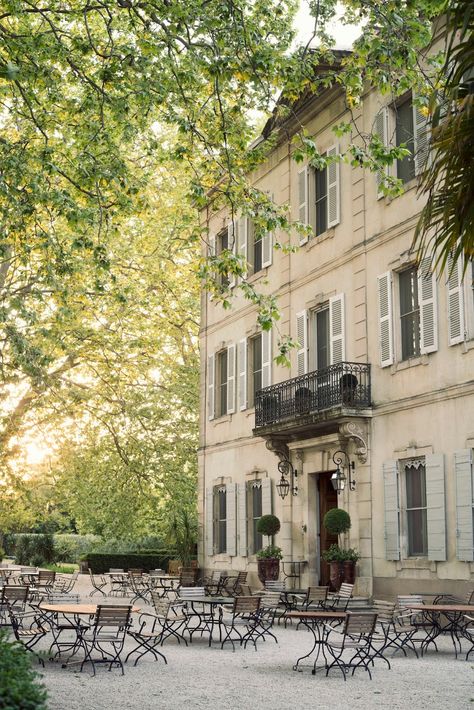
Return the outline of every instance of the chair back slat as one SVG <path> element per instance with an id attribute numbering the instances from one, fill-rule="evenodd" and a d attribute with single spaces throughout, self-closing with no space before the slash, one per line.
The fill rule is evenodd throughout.
<path id="1" fill-rule="evenodd" d="M 409 608 L 413 605 L 420 605 L 424 603 L 423 596 L 419 594 L 410 594 L 406 595 L 398 595 L 397 599 L 399 608 Z"/>
<path id="2" fill-rule="evenodd" d="M 252 613 L 258 611 L 261 603 L 260 597 L 256 596 L 244 597 L 246 596 L 239 596 L 234 598 L 234 604 L 233 613 L 235 614 Z"/>
<path id="3" fill-rule="evenodd" d="M 310 586 L 307 591 L 306 602 L 307 604 L 311 604 L 313 602 L 322 602 L 326 601 L 329 589 L 328 586 Z"/>
<path id="4" fill-rule="evenodd" d="M 18 602 L 24 604 L 25 604 L 28 598 L 29 590 L 29 585 L 8 585 L 3 587 L 2 594 L 2 602 L 5 603 L 7 602 L 12 603 Z"/>
<path id="5" fill-rule="evenodd" d="M 94 621 L 96 626 L 123 626 L 129 624 L 132 607 L 131 605 L 109 606 L 98 605 Z"/>
<path id="6" fill-rule="evenodd" d="M 266 580 L 265 583 L 265 590 L 272 591 L 277 591 L 281 592 L 286 590 L 286 581 L 284 580 L 282 581 L 278 580 Z"/>
<path id="7" fill-rule="evenodd" d="M 261 599 L 260 604 L 260 608 L 269 608 L 273 609 L 278 607 L 280 604 L 280 592 L 276 591 L 267 591 L 259 598 Z"/>
<path id="8" fill-rule="evenodd" d="M 393 621 L 395 609 L 395 603 L 389 601 L 383 600 L 373 600 L 372 604 L 372 608 L 377 614 L 378 621 L 383 622 L 390 623 Z"/>
<path id="9" fill-rule="evenodd" d="M 353 594 L 354 585 L 352 584 L 346 583 L 342 583 L 338 592 L 339 599 L 340 598 L 351 598 Z"/>
<path id="10" fill-rule="evenodd" d="M 179 591 L 179 596 L 184 597 L 200 597 L 205 596 L 205 587 L 199 587 L 193 586 L 195 587 L 181 587 Z"/>
<path id="11" fill-rule="evenodd" d="M 373 633 L 377 619 L 377 613 L 370 613 L 365 612 L 361 613 L 348 613 L 345 625 L 345 633 L 349 636 L 365 636 Z"/>

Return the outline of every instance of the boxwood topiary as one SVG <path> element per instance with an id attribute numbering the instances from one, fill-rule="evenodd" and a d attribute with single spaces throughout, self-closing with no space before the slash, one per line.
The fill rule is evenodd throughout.
<path id="1" fill-rule="evenodd" d="M 326 513 L 323 520 L 324 527 L 332 534 L 339 535 L 350 529 L 351 525 L 351 520 L 349 515 L 345 510 L 338 508 L 333 508 Z"/>
<path id="2" fill-rule="evenodd" d="M 16 642 L 9 641 L 5 631 L 0 630 L 0 708 L 5 708 L 9 710 L 47 710 L 46 701 L 46 691 L 37 681 L 38 676 L 32 668 L 31 663 L 34 657 L 26 652 L 24 648 Z"/>
<path id="3" fill-rule="evenodd" d="M 271 537 L 275 535 L 279 532 L 280 528 L 280 522 L 278 518 L 274 515 L 269 514 L 263 516 L 258 520 L 257 525 L 257 531 L 261 534 L 265 536 Z"/>

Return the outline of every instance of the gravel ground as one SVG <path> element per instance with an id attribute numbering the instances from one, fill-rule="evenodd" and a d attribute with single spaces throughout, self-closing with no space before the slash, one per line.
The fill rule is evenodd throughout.
<path id="1" fill-rule="evenodd" d="M 431 651 L 418 661 L 411 653 L 406 659 L 401 653 L 391 658 L 392 670 L 381 661 L 377 661 L 370 680 L 366 671 L 358 670 L 344 682 L 342 674 L 334 669 L 328 678 L 322 672 L 313 677 L 308 667 L 298 673 L 291 668 L 298 657 L 310 650 L 312 638 L 308 632 L 280 626 L 276 630 L 278 645 L 271 639 L 259 644 L 257 653 L 250 645 L 246 650 L 237 646 L 234 653 L 229 643 L 223 651 L 217 643 L 210 649 L 206 641 L 197 638 L 187 647 L 169 639 L 162 648 L 168 663 L 154 660 L 149 653 L 135 666 L 127 664 L 124 677 L 117 668 L 109 672 L 106 667 L 98 666 L 96 676 L 92 677 L 89 665 L 81 673 L 72 668 L 64 669 L 57 663 L 48 662 L 41 674 L 48 693 L 50 710 L 181 710 L 184 708 L 222 710 L 238 706 L 240 710 L 274 710 L 327 708 L 338 708 L 350 703 L 351 708 L 368 710 L 385 706 L 391 709 L 451 708 L 456 709 L 473 707 L 474 699 L 473 674 L 474 662 L 454 658 L 450 638 L 440 638 L 438 654 Z M 78 590 L 86 601 L 88 580 L 83 576 Z M 134 643 L 131 639 L 125 646 L 130 650 Z"/>

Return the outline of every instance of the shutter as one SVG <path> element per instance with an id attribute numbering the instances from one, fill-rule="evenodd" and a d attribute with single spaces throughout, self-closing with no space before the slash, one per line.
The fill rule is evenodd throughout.
<path id="1" fill-rule="evenodd" d="M 383 463 L 384 499 L 385 523 L 385 556 L 387 560 L 400 560 L 399 516 L 398 479 L 398 470 L 397 461 L 390 460 Z"/>
<path id="2" fill-rule="evenodd" d="M 335 364 L 345 360 L 345 341 L 344 332 L 345 328 L 344 309 L 344 294 L 342 293 L 329 299 L 329 321 L 330 343 L 330 363 Z"/>
<path id="3" fill-rule="evenodd" d="M 247 556 L 248 552 L 247 545 L 247 488 L 245 483 L 237 484 L 237 497 L 238 513 L 239 535 L 238 554 L 243 557 Z"/>
<path id="4" fill-rule="evenodd" d="M 210 420 L 214 419 L 215 413 L 215 358 L 214 353 L 208 357 L 208 419 Z"/>
<path id="5" fill-rule="evenodd" d="M 435 561 L 444 561 L 447 559 L 446 554 L 446 528 L 445 495 L 444 456 L 443 454 L 426 455 L 426 490 L 427 512 L 428 554 L 428 559 Z"/>
<path id="6" fill-rule="evenodd" d="M 340 222 L 340 166 L 338 162 L 332 162 L 327 167 L 326 176 L 327 174 L 327 191 L 328 227 L 332 227 Z M 327 150 L 327 156 L 338 155 L 338 146 L 333 146 Z"/>
<path id="7" fill-rule="evenodd" d="M 466 449 L 454 452 L 454 468 L 456 484 L 456 547 L 457 559 L 464 561 L 474 561 L 474 556 L 473 503 L 474 505 L 473 492 L 472 459 L 472 449 Z"/>
<path id="8" fill-rule="evenodd" d="M 234 220 L 228 223 L 227 231 L 228 235 L 228 248 L 235 256 L 237 253 L 238 237 L 239 225 L 237 220 Z M 229 274 L 229 287 L 232 288 L 236 286 L 237 280 L 236 273 L 231 273 L 233 274 Z"/>
<path id="9" fill-rule="evenodd" d="M 298 172 L 298 220 L 305 225 L 309 225 L 309 169 L 306 165 L 302 170 Z M 299 244 L 302 245 L 308 241 L 308 234 L 300 234 L 299 239 Z"/>
<path id="10" fill-rule="evenodd" d="M 227 542 L 226 553 L 231 556 L 236 556 L 237 553 L 236 548 L 236 483 L 226 484 L 226 544 Z"/>
<path id="11" fill-rule="evenodd" d="M 250 221 L 248 217 L 243 217 L 238 220 L 237 235 L 237 252 L 242 258 L 246 274 L 248 269 L 248 246 L 250 226 Z"/>
<path id="12" fill-rule="evenodd" d="M 229 414 L 234 413 L 236 408 L 235 401 L 236 370 L 236 348 L 234 344 L 227 347 L 227 413 Z"/>
<path id="13" fill-rule="evenodd" d="M 391 272 L 387 272 L 378 277 L 379 322 L 379 334 L 381 354 L 381 367 L 385 367 L 394 363 L 393 345 L 392 304 L 391 276 Z"/>
<path id="14" fill-rule="evenodd" d="M 272 330 L 267 331 L 262 331 L 262 337 L 261 341 L 262 345 L 262 388 L 264 388 L 271 385 L 271 367 L 272 347 L 271 349 Z"/>
<path id="15" fill-rule="evenodd" d="M 431 259 L 428 257 L 423 259 L 418 270 L 418 284 L 420 315 L 420 332 L 421 336 L 420 353 L 428 353 L 435 352 L 438 348 L 437 307 L 437 286 L 435 273 L 431 273 Z"/>
<path id="16" fill-rule="evenodd" d="M 376 116 L 374 122 L 374 133 L 379 136 L 384 146 L 387 147 L 389 143 L 389 135 L 388 124 L 389 112 L 388 107 L 384 107 Z M 377 193 L 377 198 L 379 199 L 384 196 L 381 190 L 382 183 L 385 175 L 388 175 L 389 171 L 388 165 L 387 166 L 377 171 L 376 175 Z"/>
<path id="17" fill-rule="evenodd" d="M 459 258 L 455 264 L 453 258 L 450 254 L 447 261 L 448 277 L 447 285 L 448 297 L 448 328 L 449 346 L 454 345 L 464 341 L 464 304 L 462 278 L 463 267 L 462 258 Z"/>
<path id="18" fill-rule="evenodd" d="M 206 553 L 208 557 L 213 556 L 214 554 L 213 532 L 214 520 L 214 503 L 213 488 L 211 487 L 206 488 L 205 500 L 206 506 L 205 518 L 206 522 L 205 531 L 205 539 Z"/>
<path id="19" fill-rule="evenodd" d="M 262 481 L 262 515 L 267 515 L 272 513 L 272 507 L 271 484 L 271 478 L 264 478 Z"/>
<path id="20" fill-rule="evenodd" d="M 414 148 L 415 175 L 421 174 L 428 164 L 430 148 L 430 137 L 427 119 L 415 105 L 413 105 Z"/>
<path id="21" fill-rule="evenodd" d="M 296 336 L 300 346 L 297 352 L 297 372 L 298 376 L 308 373 L 308 366 L 307 323 L 307 311 L 304 310 L 296 314 L 296 326 L 297 334 Z"/>
<path id="22" fill-rule="evenodd" d="M 246 410 L 247 406 L 247 339 L 245 338 L 240 340 L 238 346 L 238 380 L 239 402 L 240 411 Z"/>
<path id="23" fill-rule="evenodd" d="M 266 232 L 262 238 L 262 267 L 264 268 L 269 266 L 272 264 L 273 248 L 273 232 Z M 274 203 L 274 194 L 272 193 L 269 197 L 272 203 Z"/>

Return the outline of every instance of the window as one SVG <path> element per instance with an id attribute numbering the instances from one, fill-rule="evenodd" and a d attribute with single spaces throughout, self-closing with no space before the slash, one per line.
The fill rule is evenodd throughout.
<path id="1" fill-rule="evenodd" d="M 328 220 L 328 216 L 327 212 L 328 208 L 328 190 L 327 186 L 328 172 L 326 167 L 324 170 L 315 170 L 315 202 L 316 212 L 315 235 L 318 236 L 327 230 Z"/>
<path id="2" fill-rule="evenodd" d="M 296 314 L 296 337 L 300 346 L 297 352 L 297 375 L 303 375 L 310 371 L 321 370 L 345 360 L 345 304 L 344 292 L 330 298 L 328 302 L 311 311 L 304 310 Z"/>
<path id="3" fill-rule="evenodd" d="M 249 343 L 250 345 L 249 359 L 251 378 L 251 388 L 249 400 L 250 402 L 250 406 L 253 406 L 255 401 L 255 395 L 258 390 L 262 389 L 262 335 L 260 334 L 250 339 Z"/>
<path id="4" fill-rule="evenodd" d="M 216 554 L 227 552 L 227 505 L 226 486 L 215 486 L 213 494 L 213 528 L 214 550 Z"/>
<path id="5" fill-rule="evenodd" d="M 399 278 L 400 313 L 401 331 L 401 353 L 402 361 L 420 355 L 420 312 L 418 296 L 418 277 L 416 268 L 413 267 L 400 273 Z"/>
<path id="6" fill-rule="evenodd" d="M 258 521 L 262 515 L 262 481 L 256 480 L 246 483 L 247 493 L 247 524 L 248 546 L 248 554 L 254 554 L 262 548 L 262 535 L 257 530 L 257 525 Z"/>
<path id="7" fill-rule="evenodd" d="M 340 222 L 340 193 L 339 162 L 332 162 L 320 170 L 307 166 L 298 173 L 298 219 L 305 224 L 309 224 L 313 229 L 316 237 L 320 235 Z M 338 148 L 334 146 L 326 151 L 325 156 L 337 156 Z M 308 239 L 307 235 L 300 235 L 300 244 L 304 244 Z"/>
<path id="8" fill-rule="evenodd" d="M 415 177 L 415 164 L 414 155 L 415 151 L 414 126 L 414 119 L 412 99 L 411 96 L 402 103 L 398 105 L 394 108 L 395 116 L 395 134 L 397 147 L 404 143 L 406 148 L 410 150 L 410 154 L 401 159 L 397 160 L 397 177 L 405 183 L 409 181 Z"/>
<path id="9" fill-rule="evenodd" d="M 261 332 L 254 336 L 240 340 L 238 346 L 237 370 L 238 374 L 238 398 L 240 411 L 255 406 L 256 392 L 267 387 L 271 384 L 272 361 L 272 330 Z"/>
<path id="10" fill-rule="evenodd" d="M 228 229 L 227 227 L 218 233 L 216 240 L 216 254 L 219 255 L 225 251 L 229 249 L 229 238 Z M 230 280 L 228 274 L 221 274 L 219 277 L 219 283 L 223 288 L 227 288 L 230 284 Z"/>
<path id="11" fill-rule="evenodd" d="M 310 368 L 313 370 L 320 370 L 329 366 L 330 362 L 329 322 L 329 306 L 316 311 L 312 311 L 310 317 L 310 341 L 309 350 Z"/>
<path id="12" fill-rule="evenodd" d="M 250 218 L 241 218 L 239 221 L 238 234 L 239 253 L 246 256 L 247 262 L 247 270 L 248 276 L 258 273 L 263 269 L 271 265 L 272 261 L 273 239 L 273 233 L 257 231 L 254 224 Z"/>
<path id="13" fill-rule="evenodd" d="M 216 366 L 217 370 L 216 375 L 217 388 L 216 395 L 216 417 L 222 416 L 227 413 L 227 394 L 228 372 L 228 353 L 227 349 L 217 353 Z"/>
<path id="14" fill-rule="evenodd" d="M 426 475 L 424 461 L 420 460 L 415 460 L 404 464 L 405 487 L 406 497 L 407 555 L 410 556 L 427 556 L 428 552 L 427 529 L 427 508 L 426 485 Z"/>

